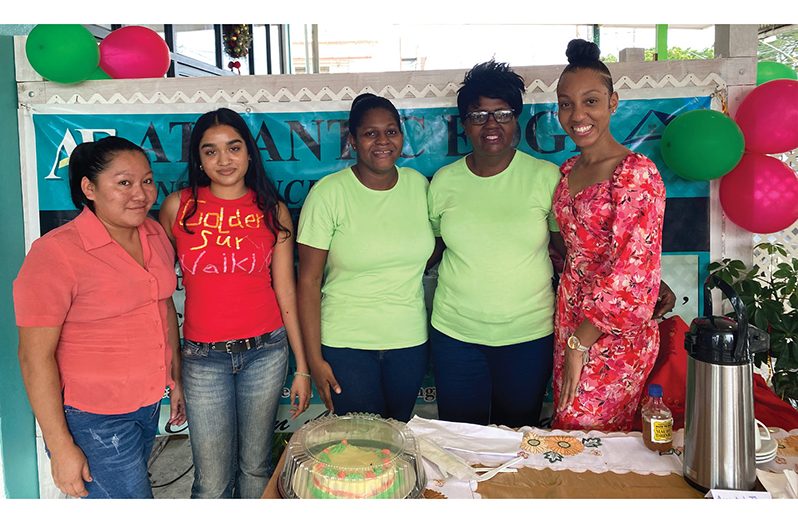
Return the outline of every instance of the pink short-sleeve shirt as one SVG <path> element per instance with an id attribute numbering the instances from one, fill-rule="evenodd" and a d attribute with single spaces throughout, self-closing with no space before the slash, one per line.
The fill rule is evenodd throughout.
<path id="1" fill-rule="evenodd" d="M 85 208 L 78 217 L 35 241 L 24 261 L 13 287 L 16 324 L 22 327 L 62 327 L 56 353 L 65 405 L 97 414 L 117 414 L 131 412 L 157 401 L 163 396 L 166 386 L 171 384 L 171 350 L 168 339 L 167 302 L 176 287 L 174 250 L 161 226 L 149 218 L 138 229 L 146 267 L 141 266 L 118 244 L 112 240 L 105 227 L 89 209 Z"/>

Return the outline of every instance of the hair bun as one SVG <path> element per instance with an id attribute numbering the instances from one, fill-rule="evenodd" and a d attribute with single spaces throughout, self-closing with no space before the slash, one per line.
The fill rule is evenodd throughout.
<path id="1" fill-rule="evenodd" d="M 600 55 L 600 49 L 595 43 L 580 39 L 574 39 L 569 42 L 566 50 L 566 54 L 569 64 L 580 64 L 599 61 Z"/>

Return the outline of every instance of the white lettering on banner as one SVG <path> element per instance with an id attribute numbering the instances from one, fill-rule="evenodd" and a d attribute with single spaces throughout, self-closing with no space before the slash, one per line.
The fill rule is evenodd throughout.
<path id="1" fill-rule="evenodd" d="M 67 128 L 61 141 L 58 145 L 56 149 L 52 166 L 48 174 L 44 179 L 47 180 L 62 180 L 56 175 L 56 171 L 68 164 L 68 160 L 74 150 L 77 146 L 75 139 L 71 132 Z M 75 129 L 81 135 L 81 143 L 93 142 L 96 134 L 100 133 L 111 136 L 116 136 L 116 129 Z M 60 160 L 62 151 L 63 151 L 66 157 Z"/>

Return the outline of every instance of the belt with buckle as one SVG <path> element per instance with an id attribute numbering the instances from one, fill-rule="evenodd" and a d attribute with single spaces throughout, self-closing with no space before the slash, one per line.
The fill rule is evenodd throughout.
<path id="1" fill-rule="evenodd" d="M 232 340 L 207 343 L 201 343 L 200 346 L 207 346 L 210 350 L 227 352 L 228 353 L 241 353 L 258 346 L 263 341 L 269 339 L 270 335 L 266 334 L 243 339 Z"/>

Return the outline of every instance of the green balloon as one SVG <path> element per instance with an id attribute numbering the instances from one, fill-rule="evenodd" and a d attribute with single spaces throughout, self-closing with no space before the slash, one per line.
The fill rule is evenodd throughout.
<path id="1" fill-rule="evenodd" d="M 98 66 L 85 80 L 98 80 L 111 79 L 112 77 L 105 72 L 102 68 Z"/>
<path id="2" fill-rule="evenodd" d="M 694 110 L 682 114 L 671 120 L 664 130 L 661 141 L 661 152 L 665 164 L 679 176 L 691 181 L 705 181 L 721 177 L 733 169 L 741 160 L 744 150 L 744 136 L 738 125 L 729 117 L 720 112 L 712 110 Z"/>
<path id="3" fill-rule="evenodd" d="M 757 63 L 757 86 L 769 81 L 779 79 L 798 79 L 798 74 L 794 68 L 782 63 L 770 61 L 761 61 Z"/>
<path id="4" fill-rule="evenodd" d="M 98 67 L 100 56 L 98 45 L 94 37 L 84 26 L 77 24 L 39 24 L 33 28 L 27 38 L 26 45 L 26 55 L 33 69 L 47 80 L 63 83 L 74 83 L 87 79 Z"/>

